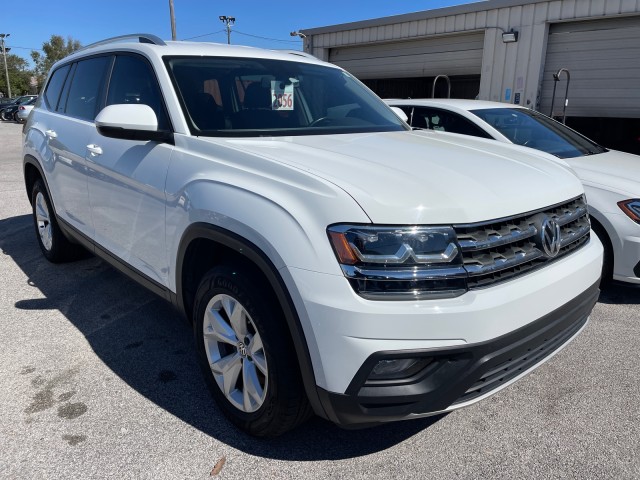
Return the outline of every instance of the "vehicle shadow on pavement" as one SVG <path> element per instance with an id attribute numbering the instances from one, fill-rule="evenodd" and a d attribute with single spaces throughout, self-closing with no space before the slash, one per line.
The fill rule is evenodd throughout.
<path id="1" fill-rule="evenodd" d="M 634 285 L 617 282 L 613 282 L 602 289 L 598 302 L 606 304 L 626 304 L 630 305 L 635 304 L 640 304 L 640 285 Z"/>
<path id="2" fill-rule="evenodd" d="M 85 337 L 100 360 L 132 388 L 163 409 L 197 429 L 232 447 L 257 456 L 277 459 L 302 461 L 346 459 L 381 451 L 406 440 L 439 420 L 442 416 L 391 424 L 364 430 L 343 430 L 319 418 L 314 418 L 297 429 L 277 439 L 255 439 L 235 429 L 222 415 L 215 405 L 204 383 L 195 357 L 191 328 L 170 305 L 127 278 L 95 257 L 67 264 L 54 265 L 46 261 L 39 250 L 30 214 L 0 220 L 0 247 L 2 254 L 10 256 L 27 277 L 29 286 L 37 289 L 31 298 L 20 299 L 14 304 L 18 310 L 59 310 Z"/>

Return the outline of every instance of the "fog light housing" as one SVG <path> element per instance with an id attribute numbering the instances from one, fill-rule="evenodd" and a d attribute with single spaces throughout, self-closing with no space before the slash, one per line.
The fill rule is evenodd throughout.
<path id="1" fill-rule="evenodd" d="M 386 359 L 378 361 L 369 375 L 368 381 L 395 380 L 407 378 L 412 376 L 424 369 L 433 360 L 430 358 L 399 358 L 397 359 Z"/>

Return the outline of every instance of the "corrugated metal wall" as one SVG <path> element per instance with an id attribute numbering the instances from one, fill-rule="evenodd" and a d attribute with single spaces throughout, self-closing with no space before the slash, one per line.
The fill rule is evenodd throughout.
<path id="1" fill-rule="evenodd" d="M 549 35 L 542 87 L 542 100 L 540 110 L 546 114 L 550 113 L 551 99 L 554 83 L 553 74 L 561 68 L 566 68 L 570 71 L 569 97 L 567 115 L 581 117 L 609 117 L 640 118 L 640 17 L 564 23 L 551 25 Z M 566 85 L 566 77 L 563 73 L 557 85 L 554 113 L 561 114 Z"/>
<path id="2" fill-rule="evenodd" d="M 485 31 L 479 99 L 513 102 L 517 97 L 524 104 L 543 109 L 541 84 L 548 81 L 545 66 L 546 52 L 550 26 L 557 28 L 560 23 L 609 18 L 615 22 L 624 21 L 626 16 L 640 14 L 640 0 L 492 0 L 441 9 L 335 26 L 304 30 L 309 36 L 305 43 L 312 53 L 322 60 L 337 59 L 341 51 L 356 53 L 355 48 L 365 48 L 392 42 L 399 47 L 417 45 L 419 41 L 435 38 L 440 35 L 458 36 L 463 33 Z M 502 32 L 511 28 L 519 32 L 518 43 L 502 43 Z M 394 71 L 393 77 L 399 78 L 402 72 Z M 637 36 L 628 42 L 638 43 Z M 598 95 L 597 89 L 591 95 Z"/>
<path id="3" fill-rule="evenodd" d="M 481 74 L 484 39 L 484 31 L 464 34 L 439 36 L 411 41 L 374 44 L 334 48 L 329 51 L 329 61 L 340 66 L 361 79 L 405 78 L 410 77 L 431 77 L 441 74 L 458 75 Z"/>

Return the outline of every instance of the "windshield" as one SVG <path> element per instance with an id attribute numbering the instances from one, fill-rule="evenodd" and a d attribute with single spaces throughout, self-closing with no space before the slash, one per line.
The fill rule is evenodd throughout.
<path id="1" fill-rule="evenodd" d="M 352 76 L 340 69 L 291 61 L 249 58 L 211 57 L 168 57 L 165 61 L 193 135 L 210 136 L 261 136 L 325 134 L 404 130 L 409 129 L 379 98 Z"/>
<path id="2" fill-rule="evenodd" d="M 493 127 L 515 144 L 522 145 L 543 151 L 554 155 L 560 158 L 572 158 L 606 152 L 607 150 L 592 141 L 551 118 L 532 110 L 517 108 L 493 108 L 470 111 Z"/>

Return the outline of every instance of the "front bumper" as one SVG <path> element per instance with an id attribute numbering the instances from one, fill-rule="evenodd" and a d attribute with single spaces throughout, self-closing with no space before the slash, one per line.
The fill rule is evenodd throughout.
<path id="1" fill-rule="evenodd" d="M 608 214 L 607 218 L 611 223 L 614 233 L 609 232 L 614 251 L 614 265 L 613 278 L 616 280 L 636 284 L 640 284 L 640 226 L 624 215 L 620 214 Z"/>
<path id="2" fill-rule="evenodd" d="M 472 404 L 500 390 L 538 366 L 569 343 L 586 324 L 590 313 L 599 296 L 598 282 L 580 295 L 556 310 L 516 330 L 489 341 L 446 348 L 376 352 L 364 362 L 344 394 L 333 393 L 318 387 L 319 398 L 329 419 L 343 426 L 362 426 L 435 414 Z M 407 379 L 390 381 L 366 381 L 373 367 L 380 359 L 431 357 L 432 362 L 421 371 Z"/>

